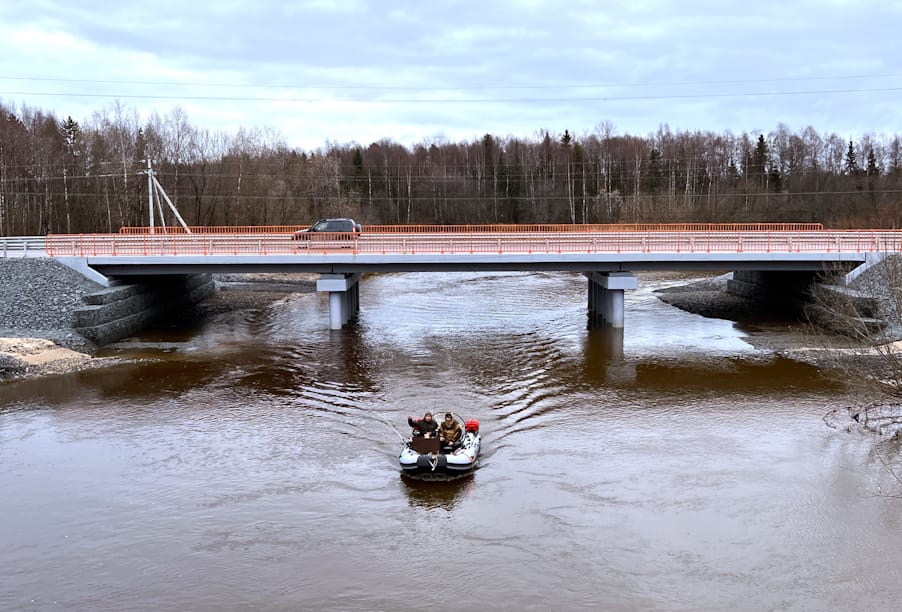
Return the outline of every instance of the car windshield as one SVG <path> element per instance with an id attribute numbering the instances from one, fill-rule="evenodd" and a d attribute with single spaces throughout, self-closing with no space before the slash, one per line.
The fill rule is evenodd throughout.
<path id="1" fill-rule="evenodd" d="M 312 226 L 311 231 L 318 232 L 345 232 L 350 231 L 348 222 L 339 220 L 333 220 L 329 221 L 321 221 L 316 223 Z"/>

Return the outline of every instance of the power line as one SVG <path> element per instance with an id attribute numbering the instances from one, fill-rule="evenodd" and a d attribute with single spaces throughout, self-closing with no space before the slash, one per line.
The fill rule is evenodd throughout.
<path id="1" fill-rule="evenodd" d="M 253 89 L 303 89 L 344 91 L 349 90 L 388 91 L 418 91 L 425 92 L 448 91 L 523 90 L 550 90 L 573 89 L 614 88 L 629 88 L 698 85 L 733 85 L 737 84 L 801 82 L 840 80 L 881 79 L 902 77 L 902 73 L 885 73 L 824 76 L 781 77 L 754 79 L 741 79 L 668 81 L 589 83 L 573 83 L 502 85 L 461 85 L 436 87 L 375 84 L 335 84 L 263 83 L 259 84 L 228 82 L 123 80 L 109 79 L 85 79 L 15 75 L 0 75 L 0 80 L 65 83 L 164 86 L 215 87 L 220 88 Z"/>
<path id="2" fill-rule="evenodd" d="M 646 168 L 639 172 L 629 169 L 610 171 L 599 170 L 598 163 L 587 163 L 575 169 L 582 174 L 570 175 L 571 183 L 576 178 L 581 180 L 583 173 L 587 179 L 600 179 L 621 180 L 658 176 L 664 180 L 676 176 L 681 184 L 688 178 L 692 180 L 728 181 L 773 176 L 778 176 L 785 181 L 800 180 L 813 177 L 842 180 L 850 179 L 846 174 L 811 168 L 789 172 L 770 170 L 755 172 L 738 167 L 736 174 L 728 173 L 728 168 L 701 167 L 694 170 L 662 168 L 659 174 L 654 175 Z M 408 178 L 406 174 L 380 174 L 358 177 L 339 174 L 290 173 L 277 176 L 270 174 L 198 172 L 187 169 L 181 172 L 157 172 L 156 176 L 189 179 L 236 181 L 240 179 L 246 181 L 331 181 L 345 185 L 364 185 L 371 182 L 375 185 L 381 185 L 388 181 L 394 182 Z M 530 172 L 511 173 L 502 171 L 497 174 L 483 174 L 480 179 L 474 176 L 471 168 L 465 173 L 441 175 L 411 173 L 410 177 L 418 189 L 430 185 L 466 184 L 503 182 L 507 180 L 540 183 L 545 181 L 564 184 L 567 180 L 559 167 L 553 182 L 545 169 L 535 168 Z M 102 178 L 124 179 L 139 179 L 140 173 L 133 172 L 126 174 L 120 172 L 82 175 L 35 175 L 0 178 L 0 184 L 12 184 L 25 182 L 68 181 L 74 183 Z M 860 177 L 877 179 L 886 178 L 887 174 L 867 175 L 862 168 Z M 630 164 L 635 160 L 621 160 L 618 165 Z M 399 167 L 404 170 L 412 168 Z"/>
<path id="3" fill-rule="evenodd" d="M 338 179 L 342 181 L 362 181 L 411 176 L 419 180 L 427 179 L 437 181 L 474 180 L 473 173 L 479 171 L 484 178 L 530 178 L 554 168 L 559 171 L 570 169 L 596 175 L 600 173 L 610 176 L 633 176 L 650 173 L 650 151 L 659 147 L 650 146 L 642 155 L 606 152 L 603 156 L 594 147 L 587 147 L 583 161 L 575 161 L 558 151 L 547 159 L 534 141 L 528 144 L 528 155 L 512 155 L 509 150 L 499 147 L 498 151 L 506 156 L 502 162 L 493 156 L 490 160 L 478 157 L 469 161 L 462 161 L 460 152 L 439 151 L 438 159 L 423 160 L 415 158 L 415 153 L 405 152 L 411 162 L 386 164 L 374 159 L 365 160 L 362 175 L 351 175 L 350 149 L 318 156 L 336 160 L 340 166 L 336 174 L 308 171 L 317 164 L 311 159 L 288 165 L 269 156 L 232 162 L 229 154 L 221 154 L 203 161 L 217 171 L 199 171 L 193 168 L 202 160 L 162 161 L 156 174 L 160 176 L 242 179 L 273 179 L 275 174 L 260 174 L 261 170 L 271 169 L 278 172 L 278 178 Z M 797 177 L 809 175 L 839 176 L 846 166 L 847 141 L 828 153 L 812 154 L 809 150 L 795 158 L 793 168 L 780 153 L 769 153 L 764 165 L 769 168 L 762 173 L 750 172 L 751 161 L 755 154 L 754 148 L 743 149 L 738 141 L 725 152 L 712 153 L 708 149 L 695 156 L 671 156 L 662 154 L 656 161 L 659 172 L 668 175 L 673 173 L 717 176 L 728 170 L 731 162 L 742 176 L 767 175 L 776 172 L 785 177 Z M 140 176 L 138 161 L 92 160 L 2 165 L 4 171 L 33 172 L 31 176 L 22 175 L 4 178 L 3 182 L 61 179 L 58 175 L 39 177 L 37 173 L 49 168 L 57 172 L 65 168 L 79 173 L 67 175 L 67 180 L 87 180 L 100 177 Z M 879 167 L 891 172 L 901 161 L 880 142 L 866 151 L 874 151 Z M 235 171 L 230 169 L 253 168 L 255 173 Z M 635 170 L 636 161 L 642 161 L 641 170 Z M 99 167 L 105 167 L 105 172 L 93 173 Z M 866 159 L 858 167 L 864 170 Z M 123 173 L 123 165 L 131 169 Z M 459 160 L 446 161 L 450 156 Z"/>
<path id="4" fill-rule="evenodd" d="M 405 104 L 423 105 L 430 104 L 532 103 L 605 102 L 624 102 L 689 99 L 714 99 L 845 94 L 872 93 L 882 93 L 902 91 L 902 87 L 883 87 L 881 88 L 848 88 L 784 91 L 720 93 L 637 95 L 609 95 L 558 97 L 462 98 L 396 98 L 366 99 L 314 97 L 234 96 L 157 94 L 138 94 L 67 92 L 13 91 L 0 91 L 0 95 L 15 96 L 38 96 L 84 98 L 107 98 L 196 101 L 261 102 L 297 103 L 310 104 L 327 102 L 332 103 L 337 102 L 366 105 Z"/>
<path id="5" fill-rule="evenodd" d="M 369 200 L 399 202 L 476 202 L 509 201 L 535 202 L 548 201 L 579 201 L 610 197 L 675 200 L 742 197 L 747 198 L 759 197 L 772 199 L 819 196 L 844 196 L 851 195 L 862 196 L 902 194 L 902 189 L 850 190 L 773 192 L 753 192 L 749 191 L 727 192 L 696 191 L 688 194 L 681 191 L 654 194 L 642 192 L 630 193 L 599 191 L 595 193 L 577 194 L 556 193 L 550 194 L 523 193 L 518 195 L 492 194 L 453 195 L 433 194 L 407 196 L 403 195 L 374 194 L 371 199 L 367 194 L 358 194 L 355 198 L 344 192 L 340 197 L 320 192 L 304 191 L 281 195 L 253 195 L 230 193 L 202 194 L 198 196 L 182 196 L 180 203 L 217 199 L 225 201 L 280 201 L 313 198 L 333 202 L 346 202 L 355 201 L 360 204 L 366 204 Z M 121 195 L 144 198 L 147 192 L 110 193 L 100 192 L 76 192 L 68 191 L 68 198 L 98 198 Z M 62 191 L 36 192 L 22 191 L 4 192 L 5 196 L 43 198 L 47 196 L 61 200 L 66 194 Z"/>
<path id="6" fill-rule="evenodd" d="M 255 172 L 240 172 L 228 169 L 242 166 L 238 163 L 219 162 L 220 171 L 201 171 L 194 169 L 192 163 L 187 163 L 178 170 L 155 170 L 156 176 L 186 179 L 199 179 L 281 181 L 333 181 L 344 184 L 378 184 L 410 178 L 419 186 L 429 184 L 502 182 L 506 180 L 535 181 L 550 179 L 549 173 L 552 167 L 539 164 L 487 164 L 478 162 L 469 164 L 437 164 L 433 170 L 445 170 L 442 174 L 420 172 L 426 166 L 412 165 L 374 165 L 363 168 L 368 173 L 359 176 L 343 172 L 331 173 L 309 172 L 309 167 L 287 170 L 279 162 L 255 162 L 243 165 L 253 167 Z M 750 170 L 752 164 L 734 160 L 735 175 L 725 160 L 714 161 L 703 158 L 661 158 L 659 167 L 653 172 L 646 157 L 637 158 L 644 162 L 640 170 L 635 169 L 636 158 L 617 157 L 604 160 L 594 159 L 581 162 L 554 162 L 554 182 L 566 182 L 564 171 L 569 168 L 572 182 L 575 171 L 577 177 L 619 179 L 658 176 L 662 178 L 678 177 L 682 180 L 689 178 L 729 181 L 738 178 L 757 178 L 777 175 L 783 180 L 805 179 L 811 176 L 843 180 L 849 178 L 845 171 L 845 160 L 837 164 L 838 169 L 830 170 L 823 165 L 781 170 L 768 162 L 763 172 Z M 138 170 L 97 173 L 42 175 L 38 173 L 48 167 L 54 170 L 69 168 L 80 172 L 86 170 L 83 164 L 31 164 L 3 167 L 7 171 L 12 169 L 32 172 L 0 179 L 0 185 L 32 181 L 40 182 L 57 180 L 78 181 L 89 181 L 100 178 L 137 179 L 143 175 Z M 867 175 L 864 167 L 858 167 L 862 178 L 886 178 L 892 167 L 873 175 Z M 282 171 L 278 174 L 259 172 L 268 168 Z M 122 162 L 96 162 L 100 165 L 114 165 Z"/>

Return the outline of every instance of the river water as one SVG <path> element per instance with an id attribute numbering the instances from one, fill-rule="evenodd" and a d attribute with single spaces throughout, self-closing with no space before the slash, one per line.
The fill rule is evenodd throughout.
<path id="1" fill-rule="evenodd" d="M 296 295 L 257 311 L 224 314 L 197 330 L 160 332 L 111 348 L 108 354 L 150 359 L 102 370 L 0 385 L 0 610 L 374 610 L 429 609 L 895 610 L 902 592 L 902 522 L 898 489 L 880 461 L 894 460 L 899 447 L 823 425 L 824 411 L 850 401 L 847 389 L 815 368 L 752 348 L 747 331 L 729 322 L 690 315 L 660 302 L 650 291 L 674 280 L 647 278 L 626 298 L 626 333 L 586 329 L 585 279 L 575 274 L 405 274 L 368 277 L 361 286 L 361 318 L 355 327 L 330 332 L 324 295 Z M 484 449 L 474 475 L 450 482 L 421 482 L 400 475 L 397 457 L 408 414 L 452 410 L 481 421 Z"/>

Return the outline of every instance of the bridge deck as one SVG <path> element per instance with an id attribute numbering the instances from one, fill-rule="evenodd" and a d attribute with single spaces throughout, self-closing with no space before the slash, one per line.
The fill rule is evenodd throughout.
<path id="1" fill-rule="evenodd" d="M 275 233 L 193 234 L 113 234 L 49 235 L 46 240 L 46 248 L 49 255 L 86 256 L 90 255 L 135 256 L 170 255 L 255 255 L 288 254 L 297 256 L 346 254 L 399 255 L 428 254 L 441 255 L 487 253 L 496 254 L 547 254 L 578 253 L 597 254 L 634 253 L 667 255 L 678 258 L 683 253 L 850 253 L 898 251 L 902 248 L 902 232 L 894 230 L 848 230 L 842 231 L 756 232 L 587 232 L 583 231 L 502 233 L 498 232 L 463 233 L 368 233 L 363 235 L 322 233 L 313 235 L 307 240 L 293 240 L 291 234 Z"/>
<path id="2" fill-rule="evenodd" d="M 818 270 L 835 263 L 860 263 L 870 254 L 902 251 L 902 232 L 893 230 L 698 231 L 588 231 L 584 229 L 565 231 L 398 232 L 392 231 L 351 234 L 314 234 L 309 241 L 292 240 L 292 233 L 274 231 L 194 234 L 176 233 L 48 235 L 45 246 L 50 256 L 85 258 L 89 266 L 107 275 L 185 273 L 232 270 L 241 271 L 305 271 L 325 273 L 348 273 L 374 271 L 530 270 L 629 271 L 672 269 L 702 269 Z"/>

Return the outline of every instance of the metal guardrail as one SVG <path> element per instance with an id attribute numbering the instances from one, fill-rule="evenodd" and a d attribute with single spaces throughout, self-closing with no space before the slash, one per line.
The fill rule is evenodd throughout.
<path id="1" fill-rule="evenodd" d="M 46 240 L 44 236 L 25 236 L 23 237 L 0 237 L 0 257 L 5 258 L 15 257 L 46 256 Z"/>

